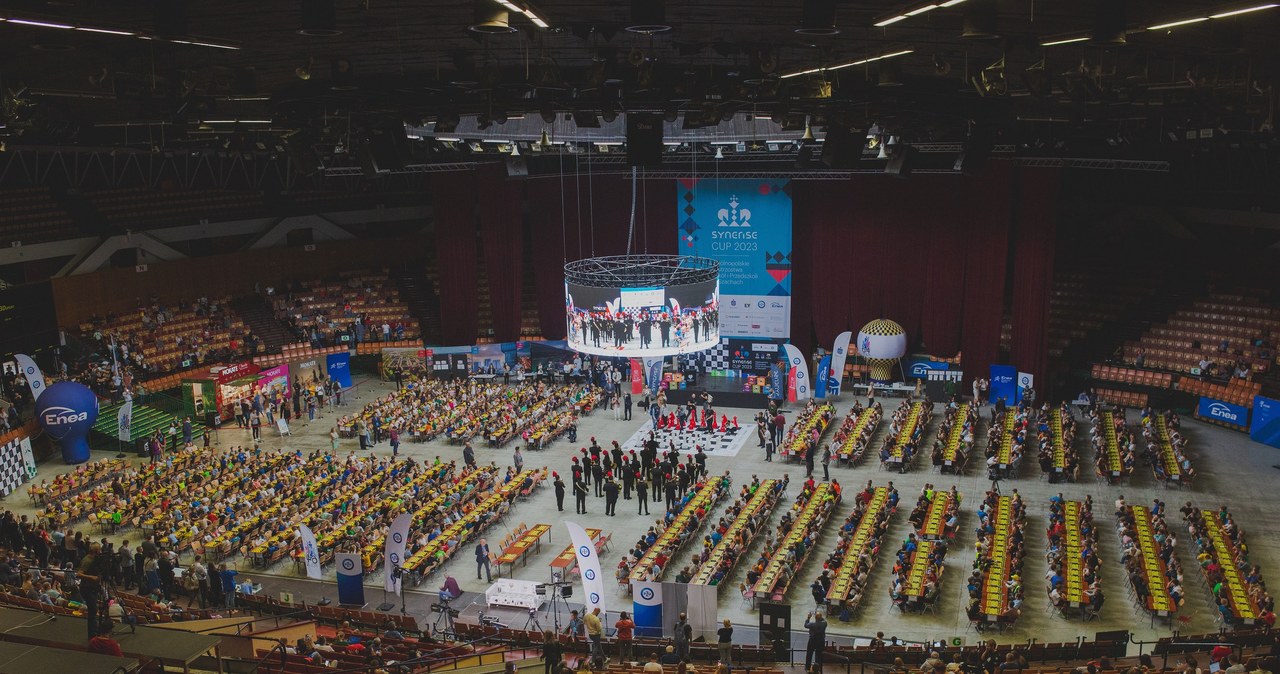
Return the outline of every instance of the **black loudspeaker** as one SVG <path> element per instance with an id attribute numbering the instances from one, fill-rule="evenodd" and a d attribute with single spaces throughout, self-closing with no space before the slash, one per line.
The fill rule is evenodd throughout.
<path id="1" fill-rule="evenodd" d="M 961 153 L 957 158 L 953 166 L 954 170 L 971 176 L 981 173 L 992 151 L 992 142 L 988 133 L 983 130 L 975 129 L 965 141 Z"/>
<path id="2" fill-rule="evenodd" d="M 507 178 L 524 178 L 528 176 L 528 167 L 524 156 L 511 156 L 506 159 L 505 163 Z"/>
<path id="3" fill-rule="evenodd" d="M 831 168 L 845 169 L 853 167 L 859 158 L 860 152 L 860 144 L 856 142 L 855 136 L 848 128 L 841 125 L 834 125 L 827 128 L 826 135 L 822 146 L 821 159 L 822 163 Z"/>
<path id="4" fill-rule="evenodd" d="M 787 604 L 764 601 L 759 604 L 759 620 L 758 624 L 759 646 L 773 646 L 777 651 L 776 656 L 785 653 L 786 658 L 779 661 L 789 661 L 790 636 L 792 627 L 791 618 L 791 606 Z"/>
<path id="5" fill-rule="evenodd" d="M 915 150 L 909 146 L 899 144 L 892 153 L 889 158 L 885 168 L 885 173 L 897 177 L 905 177 L 909 176 L 912 168 L 912 164 L 911 160 Z"/>
<path id="6" fill-rule="evenodd" d="M 370 176 L 404 168 L 404 162 L 400 155 L 394 139 L 387 133 L 373 134 L 360 146 L 358 154 L 365 174 Z"/>
<path id="7" fill-rule="evenodd" d="M 637 167 L 661 167 L 662 160 L 664 131 L 662 116 L 652 113 L 626 113 L 627 129 L 627 156 L 629 165 Z"/>
<path id="8" fill-rule="evenodd" d="M 561 587 L 561 597 L 568 598 L 572 597 L 573 591 L 573 585 L 565 585 Z"/>

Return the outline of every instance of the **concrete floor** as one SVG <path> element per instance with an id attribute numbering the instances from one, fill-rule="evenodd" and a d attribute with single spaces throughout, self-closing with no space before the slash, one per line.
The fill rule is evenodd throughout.
<path id="1" fill-rule="evenodd" d="M 1280 560 L 1280 543 L 1265 534 L 1280 529 L 1280 513 L 1267 499 L 1280 458 L 1276 450 L 1250 441 L 1247 435 L 1185 420 L 1181 429 L 1188 438 L 1199 477 L 1194 489 L 1184 492 L 1158 487 L 1148 471 L 1139 471 L 1126 486 L 1108 486 L 1089 477 L 1081 484 L 1050 485 L 1039 477 L 1033 451 L 1015 478 L 1002 482 L 1004 493 L 1017 488 L 1029 504 L 1024 580 L 1027 598 L 1019 624 L 1005 633 L 982 635 L 1003 642 L 1023 642 L 1032 637 L 1042 642 L 1072 641 L 1105 630 L 1129 629 L 1136 639 L 1151 640 L 1177 629 L 1185 634 L 1215 631 L 1208 591 L 1196 575 L 1187 577 L 1188 598 L 1181 614 L 1188 621 L 1153 625 L 1144 613 L 1132 607 L 1120 563 L 1111 504 L 1121 494 L 1132 504 L 1165 499 L 1174 518 L 1184 500 L 1212 509 L 1226 503 L 1250 538 L 1252 558 L 1274 574 Z M 878 487 L 891 479 L 903 497 L 860 609 L 847 624 L 832 620 L 828 634 L 834 637 L 870 636 L 879 631 L 913 642 L 960 637 L 973 644 L 980 636 L 966 628 L 964 582 L 974 558 L 974 504 L 990 484 L 977 461 L 971 462 L 967 476 L 938 475 L 928 464 L 927 452 L 906 475 L 881 471 L 871 450 L 869 463 L 853 467 L 831 467 L 832 476 L 852 491 L 872 479 Z M 1071 500 L 1093 495 L 1099 532 L 1103 586 L 1109 598 L 1099 619 L 1088 623 L 1062 618 L 1047 611 L 1044 552 L 1048 497 L 1060 491 Z M 948 490 L 955 483 L 964 496 L 960 531 L 947 557 L 942 601 L 935 615 L 902 614 L 892 608 L 888 595 L 893 552 L 912 529 L 906 518 L 926 481 Z M 485 533 L 493 543 L 519 522 L 556 524 L 567 518 L 613 533 L 614 547 L 602 557 L 607 572 L 656 517 L 633 516 L 634 501 L 620 503 L 618 517 L 605 517 L 603 499 L 589 498 L 589 514 L 575 517 L 570 509 L 558 514 L 550 485 L 516 506 L 511 517 Z M 753 440 L 735 457 L 709 457 L 708 468 L 713 475 L 729 470 L 737 485 L 753 476 L 804 479 L 803 465 L 767 462 Z M 797 619 L 813 606 L 808 587 L 835 542 L 834 532 L 853 507 L 848 498 L 830 518 L 806 567 L 799 573 L 787 596 Z M 252 569 L 246 573 L 272 594 L 286 588 L 308 601 L 335 595 L 331 568 L 324 583 L 298 578 L 292 564 L 283 563 L 266 573 Z M 608 413 L 598 412 L 580 421 L 580 445 L 594 436 L 604 445 L 629 438 L 647 417 L 615 422 Z M 266 437 L 263 444 L 311 451 L 329 446 L 327 434 L 335 416 L 332 409 L 314 423 L 295 422 L 292 438 Z M 720 587 L 721 616 L 744 626 L 756 626 L 759 615 L 739 596 L 738 587 L 745 577 L 745 562 Z M 550 580 L 549 562 L 568 544 L 567 531 L 557 526 L 550 542 L 513 572 L 517 579 Z M 419 588 L 433 591 L 447 575 L 455 576 L 467 592 L 482 592 L 488 584 L 476 580 L 469 548 Z M 546 466 L 567 474 L 570 454 L 580 447 L 561 440 L 546 450 L 525 453 L 526 467 Z M 441 442 L 402 445 L 402 454 L 423 459 L 460 459 L 461 448 Z M 390 389 L 390 384 L 365 380 L 344 411 Z M 478 460 L 510 464 L 513 446 L 500 449 L 477 448 Z M 1077 441 L 1083 465 L 1090 466 L 1093 458 L 1086 421 L 1081 421 Z M 249 442 L 249 432 L 224 428 L 217 439 L 222 448 Z M 1196 574 L 1191 540 L 1183 535 L 1178 553 L 1188 574 Z M 4 506 L 25 514 L 34 510 L 25 494 L 14 492 Z M 372 607 L 381 600 L 381 573 L 369 575 L 367 596 Z M 611 610 L 630 610 L 630 597 L 609 585 Z M 410 610 L 428 623 L 426 592 L 410 598 Z M 930 447 L 943 415 L 938 412 L 927 429 L 922 447 Z M 774 512 L 770 527 L 775 526 L 796 492 L 795 488 Z M 53 461 L 40 466 L 40 477 L 67 469 Z M 687 547 L 669 568 L 677 569 L 687 563 L 693 551 Z M 842 417 L 854 399 L 848 393 L 835 402 Z M 723 412 L 750 420 L 755 411 L 730 409 Z M 977 437 L 984 438 L 990 410 L 985 408 Z M 888 429 L 885 422 L 870 445 L 877 448 Z M 754 559 L 763 543 L 758 539 L 743 559 Z M 358 451 L 356 440 L 343 440 L 342 451 Z M 384 442 L 372 450 L 379 455 L 390 455 L 390 447 Z M 726 499 L 713 512 L 712 521 L 730 504 Z M 127 531 L 116 537 L 137 540 L 138 532 Z M 896 401 L 885 401 L 887 418 Z M 839 419 L 828 430 L 829 436 L 839 424 Z"/>

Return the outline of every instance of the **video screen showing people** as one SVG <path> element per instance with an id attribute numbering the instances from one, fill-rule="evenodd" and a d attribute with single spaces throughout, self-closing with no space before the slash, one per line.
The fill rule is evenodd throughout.
<path id="1" fill-rule="evenodd" d="M 664 356 L 696 352 L 710 348 L 719 342 L 718 280 L 676 287 L 624 288 L 590 287 L 566 283 L 567 339 L 570 348 L 588 354 L 631 357 Z"/>

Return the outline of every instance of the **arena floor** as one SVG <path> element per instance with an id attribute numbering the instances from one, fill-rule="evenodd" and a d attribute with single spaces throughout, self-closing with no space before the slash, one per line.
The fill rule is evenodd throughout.
<path id="1" fill-rule="evenodd" d="M 1280 572 L 1280 544 L 1266 533 L 1280 527 L 1280 514 L 1269 498 L 1280 460 L 1276 450 L 1250 441 L 1246 435 L 1187 420 L 1182 423 L 1199 477 L 1190 491 L 1158 487 L 1148 470 L 1140 468 L 1127 486 L 1109 486 L 1090 477 L 1079 484 L 1050 484 L 1040 478 L 1033 456 L 1024 461 L 1016 478 L 1001 482 L 1004 494 L 1016 488 L 1028 502 L 1027 551 L 1023 574 L 1027 598 L 1019 622 L 1007 632 L 979 635 L 969 629 L 964 613 L 965 584 L 974 556 L 975 505 L 991 484 L 976 460 L 965 476 L 938 475 L 928 464 L 927 456 L 918 458 L 913 470 L 903 474 L 881 471 L 872 451 L 863 466 L 831 468 L 832 477 L 852 491 L 872 480 L 879 487 L 892 479 L 902 498 L 861 607 L 848 624 L 832 619 L 829 636 L 868 636 L 880 631 L 910 641 L 993 638 L 1003 642 L 1023 642 L 1032 637 L 1041 642 L 1073 641 L 1106 630 L 1130 629 L 1135 639 L 1150 640 L 1173 632 L 1200 633 L 1216 631 L 1210 596 L 1195 567 L 1192 540 L 1182 535 L 1177 552 L 1186 573 L 1187 602 L 1174 624 L 1154 623 L 1132 604 L 1121 565 L 1112 504 L 1119 495 L 1138 505 L 1160 499 L 1168 503 L 1170 527 L 1181 521 L 1177 509 L 1188 499 L 1198 507 L 1215 508 L 1226 504 L 1250 538 L 1251 559 L 1262 564 L 1264 577 Z M 1107 602 L 1099 618 L 1087 623 L 1055 616 L 1048 609 L 1044 553 L 1048 498 L 1060 491 L 1070 500 L 1093 495 Z M 894 550 L 912 529 L 906 518 L 926 481 L 943 490 L 957 485 L 963 496 L 960 531 L 947 557 L 940 607 L 935 614 L 903 614 L 893 608 L 888 596 Z M 626 441 L 649 418 L 639 413 L 633 421 L 614 421 L 609 413 L 598 412 L 581 420 L 577 445 L 560 440 L 544 451 L 525 453 L 526 467 L 546 466 L 567 475 L 571 454 L 595 436 L 602 445 Z M 662 511 L 651 507 L 652 517 L 635 516 L 635 501 L 620 501 L 616 518 L 604 516 L 604 499 L 588 498 L 589 514 L 575 517 L 577 522 L 613 533 L 613 548 L 602 557 L 607 572 Z M 792 481 L 804 480 L 803 464 L 766 463 L 753 437 L 733 456 L 709 456 L 708 469 L 713 475 L 729 470 L 737 485 L 755 475 L 765 478 L 789 474 Z M 829 519 L 815 551 L 787 594 L 797 620 L 814 605 L 808 587 L 835 543 L 835 531 L 853 507 L 848 498 Z M 492 544 L 519 522 L 556 524 L 574 518 L 572 496 L 567 497 L 565 513 L 558 513 L 549 483 L 528 500 L 517 502 L 512 516 L 486 533 Z M 308 601 L 335 594 L 330 568 L 324 583 L 299 579 L 293 565 L 286 562 L 265 573 L 255 569 L 245 572 L 271 593 L 287 588 Z M 426 579 L 410 602 L 412 612 L 425 614 L 429 596 L 448 574 L 456 577 L 465 591 L 482 592 L 488 584 L 477 580 L 469 547 L 453 558 L 442 572 Z M 327 448 L 335 414 L 332 409 L 312 423 L 295 422 L 292 438 L 264 433 L 264 445 L 309 451 Z M 757 615 L 738 593 L 748 564 L 743 562 L 719 592 L 721 616 L 741 625 L 757 625 Z M 554 528 L 551 542 L 513 571 L 517 579 L 550 581 L 549 563 L 569 541 L 564 527 Z M 400 453 L 419 459 L 460 459 L 461 447 L 432 442 L 402 445 Z M 358 382 L 358 395 L 338 411 L 345 411 L 389 390 L 394 385 L 368 380 Z M 514 445 L 501 449 L 476 447 L 478 460 L 510 465 Z M 224 448 L 250 442 L 249 431 L 222 428 L 217 441 Z M 1092 467 L 1087 421 L 1079 424 L 1076 442 L 1085 468 Z M 608 583 L 610 610 L 630 610 L 630 596 Z M 25 494 L 14 492 L 5 505 L 19 513 L 35 512 Z M 369 605 L 378 604 L 382 579 L 379 572 L 367 578 Z M 770 526 L 774 528 L 796 493 L 794 486 L 775 511 Z M 885 420 L 871 444 L 877 449 L 896 401 L 886 400 Z M 921 447 L 931 446 L 942 416 L 939 412 L 927 429 Z M 668 567 L 675 570 L 687 563 L 693 552 L 690 545 Z M 52 461 L 39 466 L 42 477 L 67 468 Z M 854 399 L 848 393 L 836 402 L 841 417 Z M 749 410 L 721 410 L 744 421 L 754 414 Z M 978 436 L 983 439 L 990 416 L 985 408 Z M 343 440 L 342 451 L 358 451 L 357 440 Z M 391 453 L 385 441 L 372 450 L 381 457 Z M 137 541 L 139 533 L 127 530 L 115 538 Z M 757 539 L 746 557 L 753 560 L 763 542 Z M 725 499 L 711 516 L 715 519 L 731 500 Z"/>

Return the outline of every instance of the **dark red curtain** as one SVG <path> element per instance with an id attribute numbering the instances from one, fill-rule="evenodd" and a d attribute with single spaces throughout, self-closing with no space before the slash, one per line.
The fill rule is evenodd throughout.
<path id="1" fill-rule="evenodd" d="M 920 333 L 924 351 L 942 357 L 951 357 L 960 351 L 963 326 L 966 257 L 967 221 L 962 213 L 964 190 L 973 180 L 951 176 L 919 176 L 929 182 L 929 192 L 938 196 L 925 202 L 924 215 L 927 219 L 927 251 L 924 272 L 921 276 L 926 290 L 921 295 Z"/>
<path id="2" fill-rule="evenodd" d="M 508 179 L 502 165 L 481 167 L 477 175 L 479 183 L 477 208 L 488 280 L 494 339 L 499 342 L 515 341 L 520 338 L 523 282 L 524 208 L 524 181 Z"/>
<path id="3" fill-rule="evenodd" d="M 474 171 L 453 171 L 433 174 L 431 182 L 436 250 L 438 260 L 440 301 L 442 324 L 442 338 L 446 345 L 461 345 L 476 343 L 478 320 L 476 280 L 478 263 L 475 213 L 477 179 Z"/>
<path id="4" fill-rule="evenodd" d="M 1016 185 L 1018 189 L 1014 233 L 1012 320 L 1012 362 L 1022 371 L 1029 372 L 1043 380 L 1047 378 L 1049 305 L 1053 274 L 1058 200 L 1062 174 L 1057 169 L 1020 169 Z"/>
<path id="5" fill-rule="evenodd" d="M 794 181 L 792 185 L 793 212 L 791 278 L 791 312 L 790 341 L 805 354 L 812 353 L 815 348 L 813 329 L 814 323 L 813 299 L 817 296 L 819 287 L 824 287 L 825 280 L 814 255 L 815 230 L 819 229 L 816 205 L 802 194 L 807 191 L 804 182 Z M 814 191 L 814 200 L 819 192 Z"/>
<path id="6" fill-rule="evenodd" d="M 996 363 L 1003 315 L 1009 232 L 1012 218 L 1012 161 L 991 161 L 982 176 L 975 178 L 956 177 L 964 194 L 957 199 L 964 238 L 962 245 L 965 259 L 963 283 L 963 310 L 961 338 L 962 362 L 967 382 L 976 376 L 987 376 L 989 365 Z"/>
<path id="7" fill-rule="evenodd" d="M 567 257 L 568 243 L 568 228 L 562 225 L 562 201 L 561 180 L 557 178 L 528 179 L 526 188 L 528 201 L 531 236 L 531 248 L 536 301 L 541 332 L 545 339 L 564 339 L 566 335 L 563 267 Z M 575 229 L 573 246 L 576 252 L 577 241 Z M 566 207 L 572 204 L 566 200 Z"/>
<path id="8" fill-rule="evenodd" d="M 847 205 L 849 181 L 794 181 L 792 185 L 793 209 L 793 237 L 798 229 L 803 228 L 811 243 L 806 247 L 793 241 L 793 250 L 801 253 L 800 257 L 793 260 L 793 284 L 800 275 L 807 275 L 813 291 L 809 296 L 803 295 L 793 289 L 793 305 L 806 303 L 810 305 L 811 322 L 819 345 L 829 345 L 838 333 L 846 329 L 849 322 L 848 293 L 844 291 L 854 243 L 854 223 Z M 793 335 L 809 331 L 793 308 Z"/>

